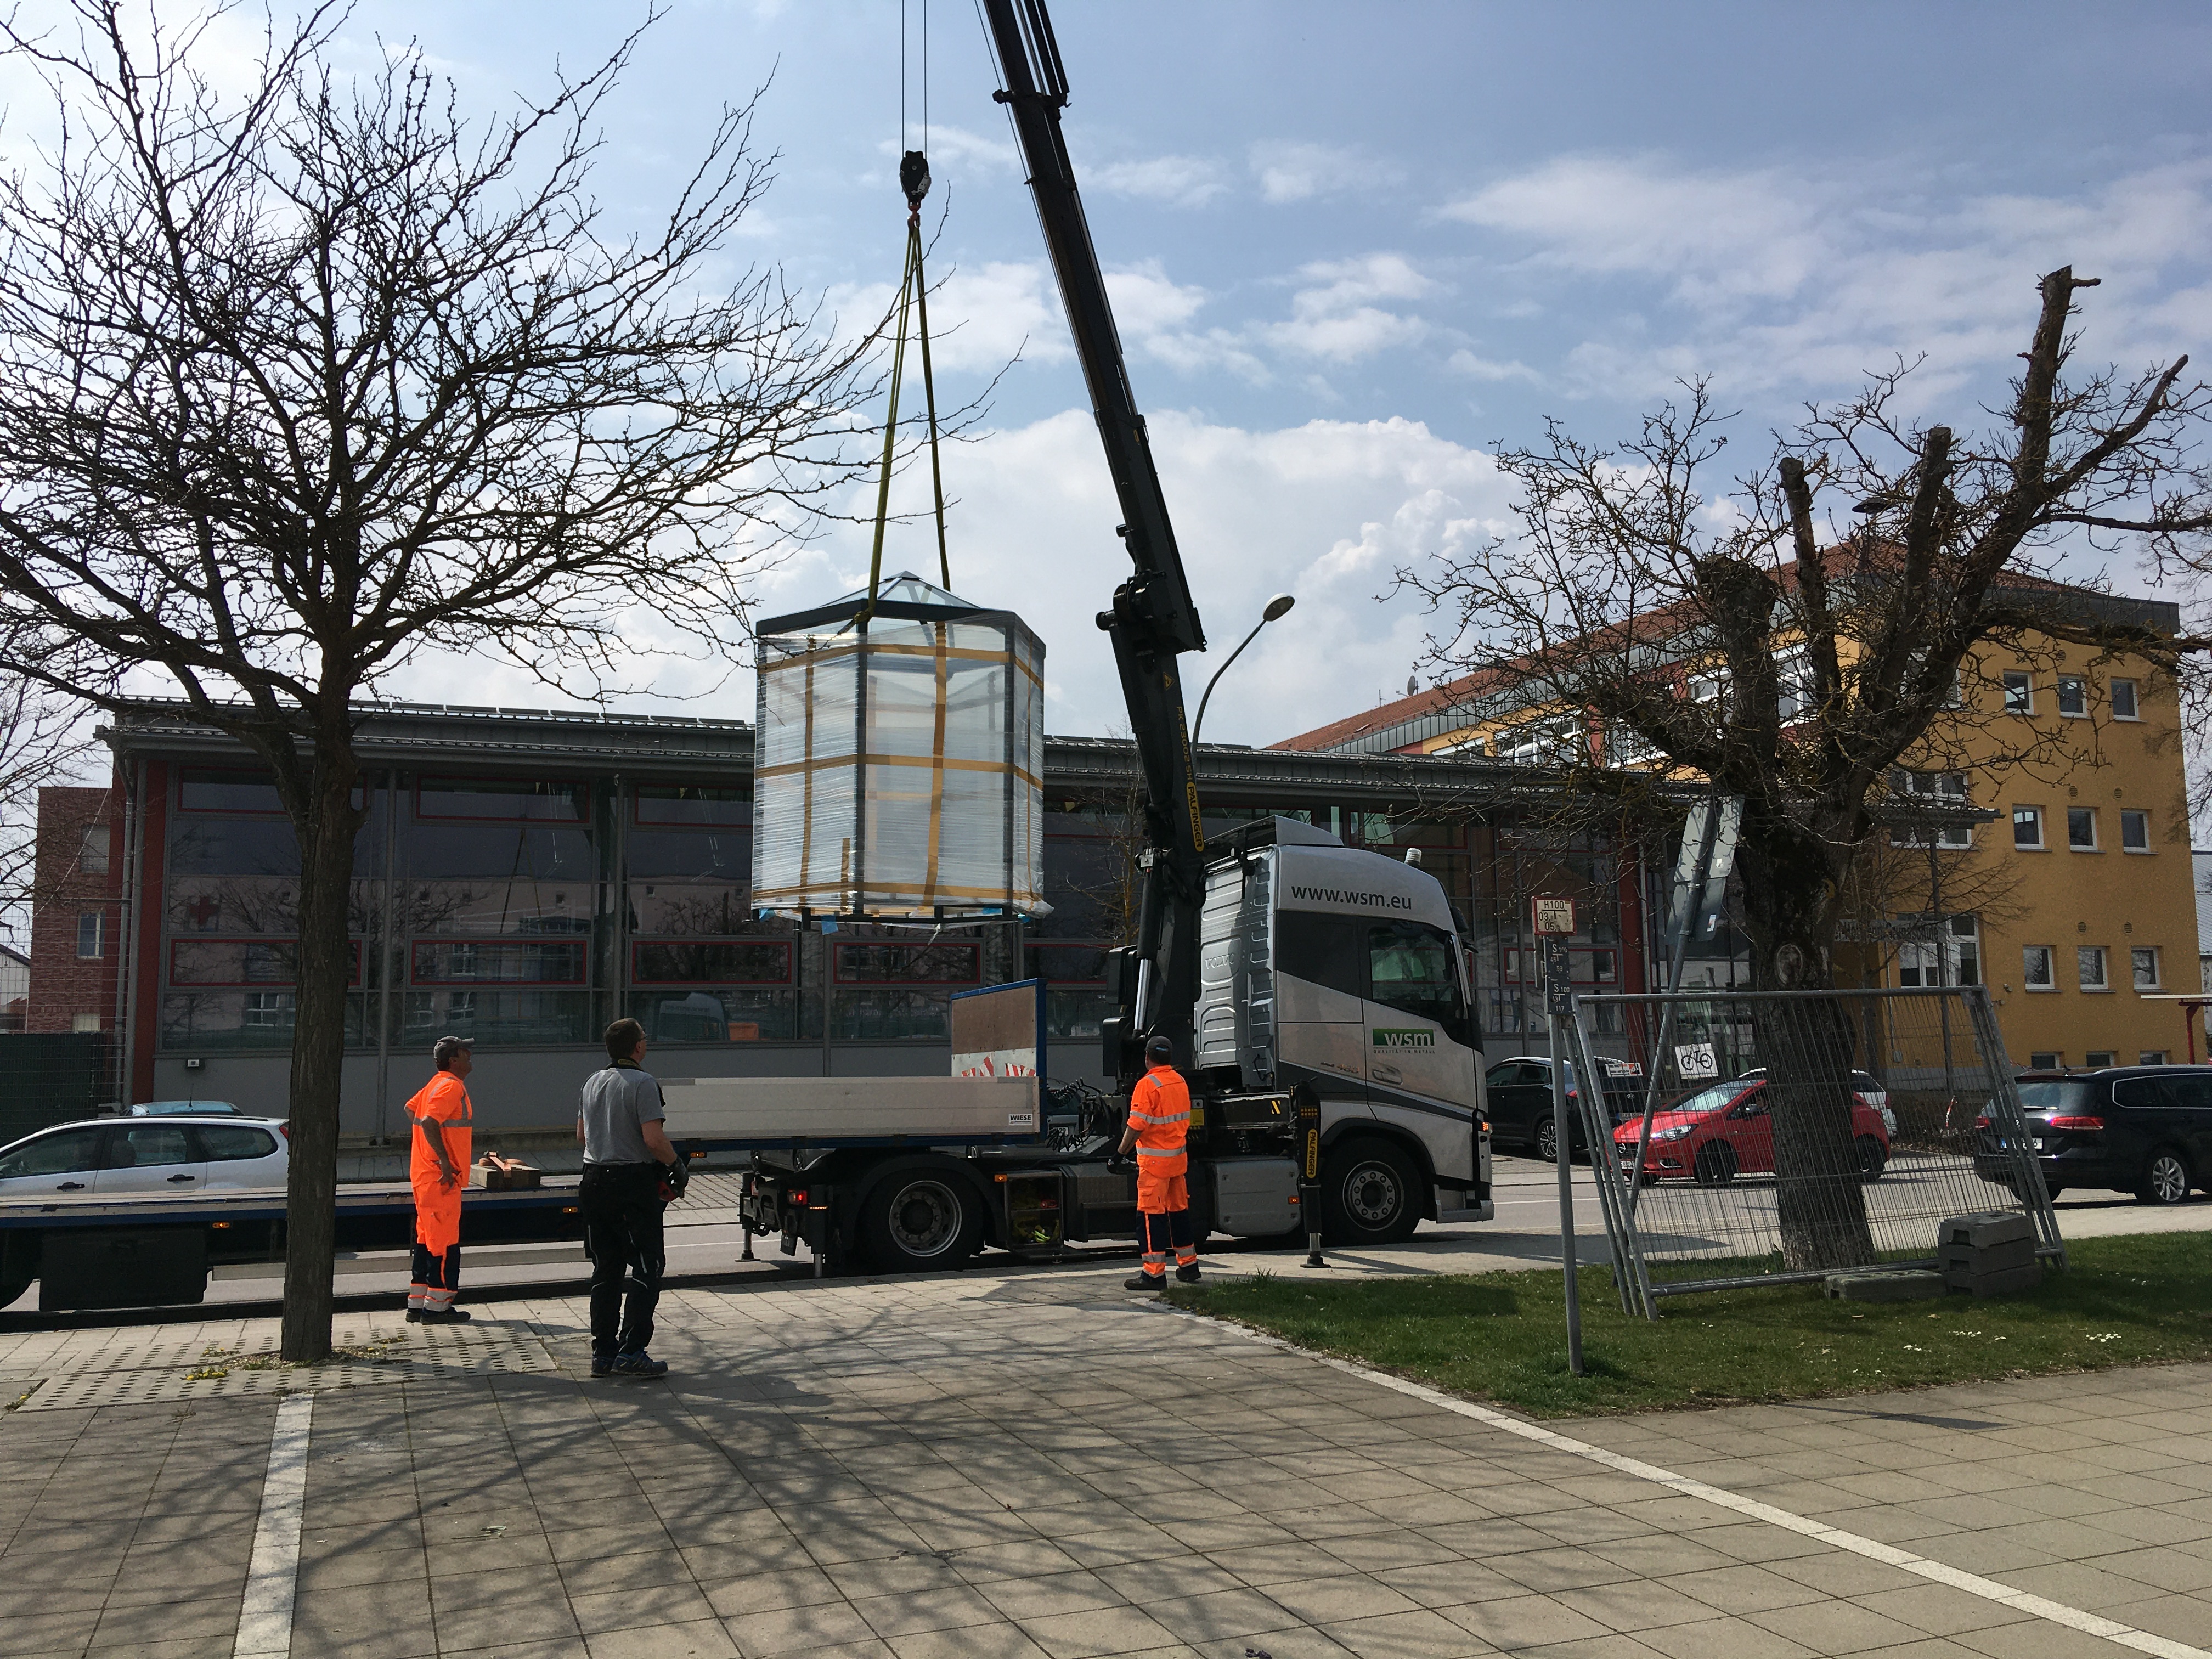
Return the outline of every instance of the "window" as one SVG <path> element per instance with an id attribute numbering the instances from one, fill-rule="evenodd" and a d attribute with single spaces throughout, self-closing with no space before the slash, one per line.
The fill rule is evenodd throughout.
<path id="1" fill-rule="evenodd" d="M 2008 671 L 2002 674 L 2003 708 L 2006 713 L 2027 715 L 2033 713 L 2033 699 L 2031 677 L 2027 672 Z"/>
<path id="2" fill-rule="evenodd" d="M 251 1028 L 277 1028 L 292 1026 L 295 1019 L 296 1000 L 295 994 L 289 992 L 249 992 L 245 994 L 240 1024 Z"/>
<path id="3" fill-rule="evenodd" d="M 271 1156 L 276 1150 L 276 1139 L 264 1130 L 244 1127 L 218 1126 L 199 1126 L 194 1130 L 205 1158 L 210 1162 L 244 1161 Z"/>
<path id="4" fill-rule="evenodd" d="M 2089 1051 L 2085 1056 L 2085 1066 L 2093 1070 L 2112 1066 L 2118 1062 L 2114 1051 Z"/>
<path id="5" fill-rule="evenodd" d="M 2109 692 L 2112 716 L 2116 720 L 2137 720 L 2140 717 L 2137 683 L 2134 680 L 2116 678 L 2110 683 Z"/>
<path id="6" fill-rule="evenodd" d="M 72 1015 L 71 1032 L 77 1034 L 98 1033 L 103 1030 L 102 1017 L 97 1012 L 80 1012 Z"/>
<path id="7" fill-rule="evenodd" d="M 418 985 L 495 983 L 527 984 L 584 984 L 587 947 L 582 939 L 419 940 L 411 946 L 410 982 Z"/>
<path id="8" fill-rule="evenodd" d="M 2045 846 L 2042 809 L 2038 806 L 2016 805 L 2012 811 L 2014 843 L 2016 848 L 2043 849 Z"/>
<path id="9" fill-rule="evenodd" d="M 1972 915 L 1958 915 L 1948 919 L 1946 941 L 1952 972 L 1952 983 L 1962 986 L 1979 986 L 1982 982 L 1979 967 L 1978 919 Z"/>
<path id="10" fill-rule="evenodd" d="M 111 1170 L 185 1164 L 194 1161 L 185 1127 L 173 1125 L 141 1124 L 109 1130 L 103 1167 Z"/>
<path id="11" fill-rule="evenodd" d="M 2068 808 L 2068 841 L 2070 850 L 2091 851 L 2099 850 L 2095 808 Z"/>
<path id="12" fill-rule="evenodd" d="M 969 943 L 933 944 L 854 944 L 835 945 L 836 979 L 840 984 L 972 984 L 979 981 L 981 945 Z"/>
<path id="13" fill-rule="evenodd" d="M 1686 684 L 1690 700 L 1698 702 L 1721 702 L 1724 701 L 1730 678 L 1730 671 L 1724 665 L 1690 676 Z"/>
<path id="14" fill-rule="evenodd" d="M 1775 657 L 1778 678 L 1778 715 L 1784 723 L 1790 722 L 1811 705 L 1811 674 L 1807 650 L 1800 645 L 1781 652 Z"/>
<path id="15" fill-rule="evenodd" d="M 91 1171 L 98 1166 L 100 1129 L 78 1127 L 44 1136 L 18 1148 L 0 1163 L 0 1180 Z"/>
<path id="16" fill-rule="evenodd" d="M 1960 771 L 1928 772 L 1899 770 L 1892 774 L 1892 788 L 1911 807 L 1964 808 L 1969 804 L 1966 775 Z M 1963 849 L 1972 846 L 1971 825 L 1962 823 L 1942 823 L 1931 812 L 1917 822 L 1893 826 L 1889 833 L 1892 846 L 1926 847 L 1931 835 L 1937 848 Z"/>
<path id="17" fill-rule="evenodd" d="M 1472 1047 L 1472 1036 L 1453 963 L 1454 951 L 1449 937 L 1438 929 L 1410 921 L 1369 923 L 1366 931 L 1373 1001 L 1439 1025 L 1449 1040 Z M 1384 1035 L 1378 1030 L 1373 1041 L 1382 1043 Z"/>
<path id="18" fill-rule="evenodd" d="M 2158 947 L 2133 947 L 2130 951 L 2133 987 L 2139 991 L 2157 991 L 2160 987 L 2160 951 Z"/>
<path id="19" fill-rule="evenodd" d="M 1278 971 L 1356 999 L 1364 996 L 1364 970 L 1358 917 L 1283 909 L 1275 918 L 1275 967 Z"/>
<path id="20" fill-rule="evenodd" d="M 1898 961 L 1898 985 L 1906 988 L 1948 985 L 1978 985 L 1981 982 L 1978 919 L 1971 914 L 1946 918 L 1935 939 L 1923 938 L 1900 945 Z"/>
<path id="21" fill-rule="evenodd" d="M 745 827 L 750 825 L 750 792 L 743 789 L 710 788 L 691 786 L 641 786 L 636 789 L 634 803 L 635 821 L 641 825 L 672 825 Z"/>
<path id="22" fill-rule="evenodd" d="M 2167 1052 L 2160 1050 L 2139 1051 L 2137 1064 L 2146 1066 L 2163 1066 L 2167 1064 Z"/>
<path id="23" fill-rule="evenodd" d="M 2029 1059 L 2029 1069 L 2039 1071 L 2053 1071 L 2063 1069 L 2063 1054 L 2057 1052 L 2044 1051 L 2031 1052 Z"/>
<path id="24" fill-rule="evenodd" d="M 441 820 L 589 822 L 590 787 L 583 782 L 543 780 L 424 777 L 417 786 L 416 816 L 423 820 Z"/>
<path id="25" fill-rule="evenodd" d="M 104 875 L 109 872 L 110 833 L 107 824 L 100 823 L 88 826 L 84 831 L 78 866 L 79 873 L 86 875 Z"/>
<path id="26" fill-rule="evenodd" d="M 2044 945 L 2028 945 L 2023 949 L 2023 983 L 2026 989 L 2031 991 L 2056 991 L 2053 947 Z"/>
<path id="27" fill-rule="evenodd" d="M 2087 717 L 2087 683 L 2082 677 L 2061 675 L 2057 681 L 2058 709 L 2062 716 L 2072 718 Z"/>
<path id="28" fill-rule="evenodd" d="M 787 984 L 791 979 L 792 945 L 785 940 L 672 940 L 635 942 L 632 947 L 632 980 L 637 984 Z"/>
<path id="29" fill-rule="evenodd" d="M 2077 983 L 2081 991 L 2108 991 L 2111 988 L 2107 973 L 2107 952 L 2106 947 L 2077 947 Z"/>
<path id="30" fill-rule="evenodd" d="M 78 916 L 76 956 L 81 959 L 94 959 L 103 957 L 104 913 L 95 911 L 82 914 Z"/>
<path id="31" fill-rule="evenodd" d="M 2124 852 L 2148 853 L 2150 849 L 2148 825 L 2148 811 L 2141 810 L 2123 810 L 2120 814 L 2122 831 L 2122 846 Z"/>

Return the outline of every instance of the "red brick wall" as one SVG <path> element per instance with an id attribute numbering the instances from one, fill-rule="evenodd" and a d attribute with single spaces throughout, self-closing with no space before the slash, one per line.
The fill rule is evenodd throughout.
<path id="1" fill-rule="evenodd" d="M 27 1030 L 33 1032 L 70 1032 L 80 1015 L 97 1015 L 103 1031 L 115 1028 L 118 959 L 122 950 L 120 897 L 124 863 L 122 794 L 119 788 L 50 787 L 40 791 L 32 918 Z M 102 916 L 99 957 L 80 957 L 80 916 L 96 912 Z M 107 854 L 105 872 L 85 868 L 88 831 L 100 832 Z"/>

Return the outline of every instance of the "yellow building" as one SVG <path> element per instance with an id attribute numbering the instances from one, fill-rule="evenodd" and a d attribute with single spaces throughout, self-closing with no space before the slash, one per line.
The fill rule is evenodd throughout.
<path id="1" fill-rule="evenodd" d="M 1876 869 L 1846 927 L 1836 969 L 1838 982 L 1876 987 L 1986 983 L 2012 1062 L 2041 1067 L 2158 1063 L 2185 1057 L 2182 1015 L 2176 1003 L 2148 999 L 2197 989 L 2198 951 L 2179 696 L 2172 679 L 2145 661 L 2031 637 L 1969 659 L 1960 674 L 1960 718 L 1934 730 L 1875 808 L 1886 822 L 1867 861 Z M 1492 669 L 1286 740 L 1283 748 L 1474 755 L 1540 766 L 1653 766 L 1656 757 L 1573 710 L 1531 706 L 1515 674 Z M 2073 591 L 2074 604 L 2107 618 L 2175 634 L 2180 619 L 2173 605 Z M 1725 676 L 1680 659 L 1673 666 L 1681 696 L 1699 700 L 1726 696 Z M 1796 653 L 1782 651 L 1785 699 Z"/>
<path id="2" fill-rule="evenodd" d="M 2146 999 L 2194 989 L 2197 951 L 2179 702 L 2173 682 L 2143 661 L 2031 644 L 2026 655 L 1992 651 L 1971 665 L 1961 690 L 1969 714 L 1953 732 L 1931 734 L 1930 751 L 1945 751 L 1959 770 L 1909 773 L 1904 788 L 1994 813 L 1986 822 L 1936 830 L 1944 872 L 1937 879 L 1961 901 L 1955 913 L 1947 905 L 1940 964 L 1933 942 L 1900 944 L 1881 969 L 1887 984 L 1985 982 L 2014 1061 L 2037 1066 L 2128 1065 L 2182 1058 L 2181 1015 L 2174 1003 Z M 1909 850 L 1917 831 L 1891 827 L 1889 842 Z M 2039 750 L 2033 763 L 1996 762 Z"/>

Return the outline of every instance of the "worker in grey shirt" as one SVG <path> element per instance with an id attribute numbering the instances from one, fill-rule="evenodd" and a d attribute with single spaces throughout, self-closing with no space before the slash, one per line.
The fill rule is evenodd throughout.
<path id="1" fill-rule="evenodd" d="M 669 1367 L 647 1352 L 665 1262 L 661 1212 L 667 1195 L 681 1194 L 686 1170 L 662 1128 L 665 1112 L 659 1082 L 641 1065 L 647 1042 L 641 1024 L 625 1018 L 610 1025 L 605 1038 L 611 1063 L 586 1080 L 581 1092 L 576 1133 L 584 1149 L 580 1202 L 592 1273 L 590 1297 L 592 1376 L 655 1376 L 665 1374 Z"/>

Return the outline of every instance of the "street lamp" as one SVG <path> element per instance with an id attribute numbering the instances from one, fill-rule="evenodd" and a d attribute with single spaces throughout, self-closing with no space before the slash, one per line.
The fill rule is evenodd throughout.
<path id="1" fill-rule="evenodd" d="M 1196 719 L 1193 723 L 1191 742 L 1194 747 L 1197 744 L 1207 704 L 1214 688 L 1223 675 L 1265 626 L 1288 613 L 1296 603 L 1294 595 L 1280 592 L 1268 600 L 1259 622 L 1209 680 L 1201 698 Z"/>

